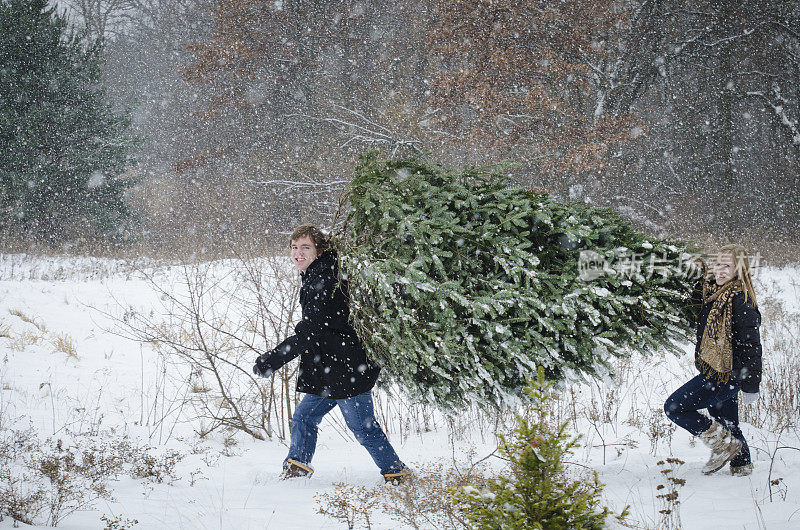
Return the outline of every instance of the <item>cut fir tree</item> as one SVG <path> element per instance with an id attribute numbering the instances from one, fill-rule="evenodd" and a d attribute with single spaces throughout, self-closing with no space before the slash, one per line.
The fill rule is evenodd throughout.
<path id="1" fill-rule="evenodd" d="M 383 160 L 373 153 L 362 156 L 349 190 L 349 210 L 337 237 L 344 274 L 349 281 L 353 322 L 370 355 L 384 367 L 384 380 L 400 384 L 416 399 L 448 409 L 470 402 L 498 406 L 510 397 L 522 395 L 526 383 L 541 367 L 551 381 L 606 370 L 612 358 L 664 348 L 676 351 L 690 330 L 684 315 L 691 279 L 682 269 L 688 255 L 686 245 L 651 237 L 638 231 L 611 210 L 558 201 L 543 193 L 514 186 L 501 172 L 469 169 L 460 172 L 417 160 Z"/>

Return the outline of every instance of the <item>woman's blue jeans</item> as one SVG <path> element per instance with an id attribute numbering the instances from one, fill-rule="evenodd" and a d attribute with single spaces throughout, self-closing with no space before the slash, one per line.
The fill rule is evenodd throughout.
<path id="1" fill-rule="evenodd" d="M 341 399 L 326 398 L 307 393 L 295 410 L 292 421 L 290 450 L 287 459 L 292 459 L 309 465 L 313 457 L 317 441 L 318 426 L 324 416 L 338 405 L 348 427 L 353 433 L 359 443 L 363 445 L 383 474 L 399 471 L 405 467 L 394 450 L 374 416 L 374 408 L 371 391 L 353 397 Z"/>
<path id="2" fill-rule="evenodd" d="M 669 419 L 695 436 L 699 435 L 708 430 L 712 424 L 712 420 L 697 411 L 706 408 L 710 415 L 742 442 L 742 449 L 730 462 L 730 466 L 741 466 L 751 463 L 751 458 L 748 446 L 739 426 L 738 407 L 738 393 L 740 389 L 739 384 L 733 381 L 721 384 L 710 381 L 702 375 L 698 375 L 689 381 L 673 393 L 666 401 L 664 405 L 664 411 Z"/>

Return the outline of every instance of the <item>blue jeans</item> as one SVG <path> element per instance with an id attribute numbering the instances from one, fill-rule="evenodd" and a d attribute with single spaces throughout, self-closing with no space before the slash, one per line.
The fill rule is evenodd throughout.
<path id="1" fill-rule="evenodd" d="M 302 463 L 309 464 L 313 458 L 317 441 L 318 426 L 324 416 L 338 405 L 348 427 L 352 431 L 359 443 L 363 445 L 383 474 L 399 471 L 405 467 L 394 450 L 374 416 L 374 408 L 371 392 L 368 391 L 359 395 L 343 399 L 326 398 L 311 394 L 306 394 L 293 413 L 290 450 L 287 457 Z"/>
<path id="2" fill-rule="evenodd" d="M 699 435 L 708 430 L 712 424 L 712 420 L 697 411 L 704 409 L 736 438 L 742 442 L 742 449 L 730 462 L 730 466 L 741 466 L 751 463 L 751 457 L 747 443 L 739 427 L 738 408 L 738 393 L 740 389 L 739 384 L 733 381 L 723 384 L 719 384 L 709 380 L 702 375 L 698 375 L 689 381 L 673 393 L 666 401 L 664 405 L 664 411 L 669 419 L 695 436 Z"/>

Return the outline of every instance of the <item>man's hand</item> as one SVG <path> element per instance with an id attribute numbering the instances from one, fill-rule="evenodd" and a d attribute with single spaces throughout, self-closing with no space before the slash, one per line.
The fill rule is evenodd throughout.
<path id="1" fill-rule="evenodd" d="M 253 367 L 253 373 L 258 376 L 267 377 L 273 373 L 273 370 L 269 368 L 269 364 L 267 362 L 268 357 L 266 353 L 257 358 Z"/>

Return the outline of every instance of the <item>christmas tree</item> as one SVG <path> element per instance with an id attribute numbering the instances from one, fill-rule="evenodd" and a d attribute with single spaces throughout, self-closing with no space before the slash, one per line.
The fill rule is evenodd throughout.
<path id="1" fill-rule="evenodd" d="M 499 405 L 510 397 L 522 395 L 526 382 L 542 368 L 550 380 L 608 370 L 611 358 L 630 355 L 632 350 L 677 349 L 690 330 L 683 314 L 692 279 L 680 270 L 688 255 L 686 246 L 643 234 L 610 210 L 555 200 L 546 193 L 514 186 L 501 172 L 469 169 L 460 172 L 417 160 L 382 160 L 374 152 L 361 158 L 349 191 L 349 209 L 338 236 L 344 274 L 349 281 L 353 321 L 370 355 L 384 366 L 384 380 L 397 382 L 417 399 L 449 408 L 468 402 Z"/>
<path id="2" fill-rule="evenodd" d="M 123 200 L 124 191 L 135 183 L 135 179 L 124 174 L 132 165 L 131 149 L 136 141 L 127 134 L 129 119 L 125 114 L 116 112 L 106 100 L 101 84 L 100 46 L 71 30 L 65 18 L 44 0 L 0 0 L 0 137 L 4 146 L 0 153 L 0 226 L 41 238 L 51 243 L 81 236 L 112 238 L 123 235 L 133 216 Z"/>

